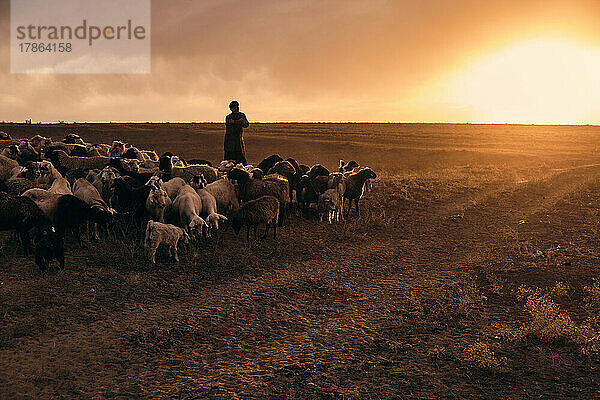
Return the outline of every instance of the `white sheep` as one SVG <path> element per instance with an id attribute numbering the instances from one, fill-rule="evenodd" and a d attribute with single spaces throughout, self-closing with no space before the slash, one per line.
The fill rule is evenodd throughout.
<path id="1" fill-rule="evenodd" d="M 153 264 L 156 264 L 155 255 L 158 247 L 161 243 L 165 243 L 169 248 L 169 254 L 177 261 L 179 261 L 177 250 L 178 243 L 182 237 L 186 244 L 189 240 L 189 236 L 184 230 L 174 225 L 152 221 L 148 221 L 147 226 L 145 240 L 145 247 L 149 253 L 150 259 Z"/>
<path id="2" fill-rule="evenodd" d="M 72 194 L 71 186 L 67 179 L 65 178 L 60 178 L 53 181 L 52 186 L 48 190 L 49 193 L 58 194 Z"/>
<path id="3" fill-rule="evenodd" d="M 208 184 L 203 188 L 215 198 L 219 212 L 225 213 L 238 210 L 239 208 L 239 201 L 235 186 L 231 181 L 226 178 L 224 178 Z"/>
<path id="4" fill-rule="evenodd" d="M 198 230 L 202 232 L 206 232 L 208 228 L 207 222 L 199 216 L 202 208 L 201 198 L 191 186 L 185 185 L 180 189 L 178 194 L 172 205 L 172 211 L 177 213 L 179 215 L 180 223 L 188 232 L 193 232 L 194 230 Z"/>
<path id="5" fill-rule="evenodd" d="M 166 191 L 158 187 L 152 186 L 150 192 L 146 201 L 146 209 L 151 218 L 156 221 L 163 222 L 164 224 L 164 214 L 165 208 L 171 206 L 171 200 L 168 195 Z"/>
<path id="6" fill-rule="evenodd" d="M 204 189 L 196 189 L 197 194 L 200 196 L 201 202 L 201 209 L 200 213 L 203 215 L 207 215 L 206 222 L 209 227 L 208 232 L 208 236 L 212 236 L 212 233 L 217 231 L 219 228 L 219 221 L 228 221 L 227 217 L 217 212 L 217 203 L 215 197 L 211 193 Z"/>

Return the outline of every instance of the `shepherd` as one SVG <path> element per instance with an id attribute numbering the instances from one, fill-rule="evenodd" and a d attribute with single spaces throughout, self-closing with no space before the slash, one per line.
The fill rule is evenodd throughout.
<path id="1" fill-rule="evenodd" d="M 245 146 L 242 134 L 243 134 L 243 128 L 248 128 L 249 123 L 244 113 L 240 112 L 239 103 L 234 100 L 229 105 L 231 112 L 225 119 L 226 129 L 224 140 L 224 160 L 234 160 L 238 163 L 247 164 L 245 153 Z"/>

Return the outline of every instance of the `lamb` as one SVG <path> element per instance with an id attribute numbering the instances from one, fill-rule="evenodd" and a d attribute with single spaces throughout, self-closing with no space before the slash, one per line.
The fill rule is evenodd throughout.
<path id="1" fill-rule="evenodd" d="M 234 184 L 226 178 L 224 178 L 206 185 L 204 189 L 214 197 L 216 201 L 218 210 L 222 213 L 226 213 L 231 211 L 235 211 L 239 209 L 239 202 Z"/>
<path id="2" fill-rule="evenodd" d="M 323 194 L 319 196 L 318 207 L 321 222 L 323 222 L 325 218 L 330 225 L 335 219 L 339 223 L 342 211 L 342 207 L 341 198 L 337 188 L 326 190 Z"/>
<path id="3" fill-rule="evenodd" d="M 145 242 L 145 247 L 149 253 L 152 264 L 156 264 L 155 255 L 158 247 L 161 243 L 165 243 L 169 248 L 169 254 L 177 261 L 179 261 L 177 250 L 177 244 L 183 237 L 184 243 L 187 243 L 190 239 L 188 234 L 183 229 L 171 224 L 165 224 L 160 222 L 148 221 L 146 231 Z"/>
<path id="4" fill-rule="evenodd" d="M 346 215 L 349 215 L 352 207 L 352 200 L 354 200 L 356 207 L 356 215 L 359 216 L 359 200 L 363 198 L 364 193 L 365 183 L 367 179 L 375 179 L 376 175 L 370 168 L 366 167 L 361 169 L 357 172 L 350 174 L 346 179 L 346 188 L 343 195 L 344 199 L 349 200 L 349 206 Z"/>
<path id="5" fill-rule="evenodd" d="M 55 231 L 53 227 L 45 227 L 40 229 L 39 229 L 35 239 L 36 244 L 35 249 L 35 261 L 41 271 L 43 272 L 47 269 L 50 262 L 55 258 L 59 263 L 59 269 L 61 270 L 65 268 L 64 249 L 64 240 Z"/>
<path id="6" fill-rule="evenodd" d="M 60 178 L 55 180 L 52 184 L 52 185 L 48 190 L 49 193 L 58 194 L 72 194 L 71 186 L 67 179 L 65 178 Z"/>
<path id="7" fill-rule="evenodd" d="M 208 226 L 204 219 L 202 219 L 199 215 L 202 209 L 201 198 L 191 186 L 187 185 L 181 188 L 178 195 L 172 205 L 172 209 L 179 217 L 179 222 L 188 232 L 192 232 L 195 230 L 199 230 L 203 232 L 207 232 Z"/>
<path id="8" fill-rule="evenodd" d="M 237 236 L 243 225 L 247 225 L 247 232 L 246 239 L 249 240 L 250 228 L 254 228 L 255 239 L 257 236 L 257 232 L 258 224 L 263 223 L 266 225 L 263 239 L 267 237 L 270 226 L 273 226 L 273 238 L 276 238 L 276 234 L 277 222 L 279 218 L 279 211 L 280 201 L 276 198 L 272 196 L 264 196 L 244 203 L 240 209 L 231 215 L 232 226 Z"/>
<path id="9" fill-rule="evenodd" d="M 151 219 L 164 223 L 164 214 L 165 208 L 171 206 L 171 200 L 168 195 L 166 191 L 158 187 L 152 186 L 150 192 L 146 201 L 146 209 Z"/>
<path id="10" fill-rule="evenodd" d="M 277 154 L 272 154 L 274 155 L 269 156 L 261 161 L 257 166 L 260 169 L 265 172 L 269 171 L 275 164 L 283 160 L 284 159 Z"/>
<path id="11" fill-rule="evenodd" d="M 67 172 L 65 171 L 79 170 L 102 169 L 108 165 L 111 160 L 107 157 L 100 156 L 88 157 L 69 156 L 65 151 L 59 149 L 53 151 L 50 159 L 58 170 L 62 173 Z"/>
<path id="12" fill-rule="evenodd" d="M 280 227 L 283 222 L 284 216 L 289 204 L 289 182 L 283 177 L 279 177 L 275 179 L 269 179 L 259 180 L 251 178 L 247 171 L 236 168 L 228 173 L 228 178 L 237 181 L 240 191 L 241 199 L 245 201 L 256 199 L 263 196 L 268 195 L 276 197 L 280 201 L 279 213 L 279 221 Z"/>
<path id="13" fill-rule="evenodd" d="M 50 224 L 48 217 L 42 211 L 32 200 L 26 197 L 18 196 L 14 196 L 0 191 L 0 231 L 16 230 L 21 240 L 25 257 L 30 253 L 30 246 L 29 229 L 36 227 L 42 227 Z"/>

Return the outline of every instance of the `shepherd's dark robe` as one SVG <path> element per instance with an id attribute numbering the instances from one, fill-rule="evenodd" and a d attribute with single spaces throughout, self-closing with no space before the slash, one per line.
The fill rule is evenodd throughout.
<path id="1" fill-rule="evenodd" d="M 243 138 L 243 128 L 247 128 L 249 125 L 248 121 L 244 113 L 238 112 L 228 114 L 225 120 L 226 130 L 224 140 L 224 160 L 234 160 L 239 163 L 245 164 L 247 163 L 245 153 L 245 146 Z"/>

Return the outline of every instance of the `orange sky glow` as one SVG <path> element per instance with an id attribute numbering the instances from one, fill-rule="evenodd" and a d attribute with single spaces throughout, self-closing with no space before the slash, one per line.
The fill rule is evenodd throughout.
<path id="1" fill-rule="evenodd" d="M 230 100 L 237 99 L 250 121 L 348 121 L 600 124 L 600 1 L 478 1 L 464 0 L 394 1 L 390 0 L 358 1 L 277 1 L 259 0 L 243 2 L 224 0 L 156 0 L 152 2 L 152 73 L 141 75 L 27 75 L 10 73 L 9 30 L 9 0 L 0 1 L 0 120 L 21 121 L 31 117 L 34 121 L 222 121 Z"/>

